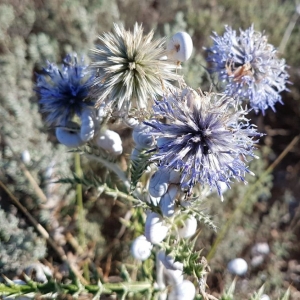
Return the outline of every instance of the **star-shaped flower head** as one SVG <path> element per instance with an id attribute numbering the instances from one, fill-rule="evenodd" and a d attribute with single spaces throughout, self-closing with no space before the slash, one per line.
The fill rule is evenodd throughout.
<path id="1" fill-rule="evenodd" d="M 39 102 L 41 105 L 41 112 L 47 114 L 46 120 L 49 126 L 66 126 L 68 122 L 76 115 L 80 116 L 81 112 L 85 107 L 94 105 L 94 102 L 91 101 L 88 96 L 89 89 L 94 77 L 88 69 L 88 66 L 84 64 L 83 58 L 79 63 L 76 55 L 67 55 L 63 61 L 63 66 L 59 69 L 55 64 L 48 62 L 47 67 L 43 69 L 44 74 L 37 74 L 37 83 L 35 89 L 40 98 Z"/>
<path id="2" fill-rule="evenodd" d="M 285 59 L 279 59 L 277 55 L 277 51 L 272 44 L 267 43 L 267 37 L 261 33 L 254 30 L 253 24 L 250 28 L 244 31 L 240 29 L 240 36 L 229 26 L 225 26 L 225 33 L 220 37 L 216 32 L 212 38 L 214 42 L 213 46 L 207 49 L 208 54 L 207 61 L 211 63 L 210 73 L 218 73 L 219 80 L 224 84 L 224 93 L 232 97 L 238 98 L 241 100 L 248 100 L 256 112 L 260 111 L 264 114 L 266 109 L 270 107 L 275 111 L 275 103 L 278 102 L 282 103 L 280 92 L 287 90 L 286 86 L 289 77 L 286 71 Z"/>
<path id="3" fill-rule="evenodd" d="M 143 28 L 136 23 L 134 27 L 133 32 L 124 30 L 124 27 L 114 24 L 114 29 L 112 33 L 106 33 L 98 37 L 102 45 L 97 45 L 97 49 L 92 49 L 92 60 L 91 67 L 96 70 L 98 75 L 94 81 L 92 94 L 97 100 L 97 107 L 105 101 L 119 110 L 129 110 L 133 102 L 136 102 L 138 108 L 146 108 L 148 100 L 151 100 L 163 95 L 165 91 L 174 88 L 171 82 L 180 79 L 176 72 L 177 65 L 163 58 L 166 53 L 164 45 L 166 40 L 162 39 L 153 40 L 153 31 L 146 35 L 143 34 Z"/>
<path id="4" fill-rule="evenodd" d="M 227 96 L 214 93 L 198 93 L 190 89 L 185 89 L 180 93 L 169 96 L 158 102 L 153 106 L 154 116 L 151 120 L 145 123 L 153 128 L 150 133 L 154 136 L 157 142 L 156 152 L 152 156 L 151 160 L 157 163 L 160 168 L 167 168 L 181 172 L 180 183 L 182 190 L 191 194 L 193 188 L 197 183 L 209 185 L 211 188 L 216 187 L 221 197 L 221 189 L 220 182 L 226 183 L 228 187 L 232 177 L 245 182 L 245 173 L 252 173 L 246 165 L 247 157 L 254 157 L 254 148 L 256 141 L 252 138 L 260 136 L 253 125 L 250 125 L 245 116 L 248 111 L 236 109 L 235 100 Z"/>

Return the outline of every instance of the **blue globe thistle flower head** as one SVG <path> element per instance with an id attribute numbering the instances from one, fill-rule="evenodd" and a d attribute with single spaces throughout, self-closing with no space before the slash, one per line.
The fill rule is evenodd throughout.
<path id="1" fill-rule="evenodd" d="M 250 125 L 246 117 L 247 111 L 236 108 L 234 99 L 222 94 L 197 92 L 186 87 L 182 92 L 165 97 L 153 106 L 154 117 L 144 123 L 152 127 L 150 134 L 156 138 L 157 145 L 151 160 L 157 163 L 160 168 L 167 168 L 181 172 L 180 184 L 182 190 L 191 195 L 194 186 L 198 183 L 217 189 L 222 199 L 220 182 L 224 182 L 229 187 L 232 178 L 245 182 L 245 173 L 253 174 L 246 165 L 248 158 L 255 157 L 254 153 L 256 138 L 262 135 L 256 131 L 255 125 Z"/>
<path id="2" fill-rule="evenodd" d="M 212 63 L 209 72 L 218 74 L 219 79 L 224 85 L 224 93 L 232 97 L 238 98 L 241 100 L 248 100 L 252 108 L 257 112 L 261 111 L 264 115 L 267 108 L 271 107 L 274 112 L 276 102 L 282 103 L 280 92 L 287 90 L 286 86 L 289 76 L 286 71 L 287 66 L 284 59 L 279 59 L 277 55 L 277 51 L 272 44 L 267 43 L 267 37 L 261 33 L 254 30 L 253 25 L 245 31 L 241 30 L 239 36 L 230 26 L 225 26 L 225 33 L 220 37 L 216 32 L 212 38 L 214 42 L 213 46 L 207 49 L 208 54 L 207 61 Z"/>
<path id="3" fill-rule="evenodd" d="M 95 104 L 88 97 L 89 87 L 95 77 L 88 70 L 88 66 L 84 64 L 83 58 L 79 63 L 76 55 L 67 55 L 63 61 L 63 66 L 59 69 L 55 64 L 48 62 L 47 68 L 43 68 L 44 74 L 38 74 L 35 90 L 40 97 L 39 103 L 41 104 L 41 112 L 47 114 L 46 122 L 51 126 L 66 126 L 68 122 L 76 115 L 80 116 L 82 109 L 87 106 L 92 106 Z"/>

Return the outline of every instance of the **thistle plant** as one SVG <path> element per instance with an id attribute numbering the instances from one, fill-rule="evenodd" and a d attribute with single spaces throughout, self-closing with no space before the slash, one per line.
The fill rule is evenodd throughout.
<path id="1" fill-rule="evenodd" d="M 253 109 L 257 112 L 261 111 L 264 115 L 269 106 L 275 112 L 275 104 L 278 102 L 282 104 L 280 92 L 287 90 L 288 77 L 287 68 L 284 59 L 280 59 L 277 51 L 275 47 L 268 43 L 267 37 L 263 34 L 254 30 L 254 24 L 246 30 L 241 30 L 239 35 L 230 26 L 225 26 L 225 32 L 222 37 L 215 33 L 212 37 L 214 45 L 206 49 L 208 54 L 207 61 L 211 63 L 209 71 L 217 74 L 221 85 L 222 91 L 227 95 L 235 98 L 241 101 L 248 101 Z"/>
<path id="2" fill-rule="evenodd" d="M 232 177 L 245 182 L 245 173 L 251 173 L 246 165 L 247 158 L 255 157 L 254 152 L 256 142 L 253 138 L 261 136 L 256 130 L 255 126 L 251 125 L 246 117 L 248 111 L 241 109 L 237 109 L 234 104 L 234 99 L 222 94 L 197 92 L 186 87 L 182 92 L 166 96 L 162 101 L 157 101 L 153 107 L 154 117 L 145 123 L 152 128 L 149 133 L 155 138 L 157 145 L 151 161 L 156 162 L 160 167 L 180 172 L 180 188 L 191 194 L 194 186 L 198 183 L 217 189 L 220 196 L 222 196 L 220 182 L 224 183 L 229 187 Z M 167 121 L 162 123 L 162 118 Z"/>
<path id="3" fill-rule="evenodd" d="M 107 33 L 99 36 L 100 43 L 96 48 L 92 49 L 92 60 L 91 67 L 97 74 L 93 84 L 92 95 L 97 101 L 96 107 L 100 105 L 104 102 L 107 105 L 115 107 L 119 111 L 124 110 L 128 112 L 135 102 L 138 108 L 148 108 L 148 102 L 161 96 L 169 89 L 174 89 L 173 83 L 180 78 L 175 72 L 178 67 L 176 64 L 166 60 L 165 39 L 153 39 L 154 32 L 152 31 L 146 35 L 143 34 L 143 26 L 136 23 L 134 27 L 133 32 L 125 30 L 124 27 L 114 24 L 114 29 L 112 33 Z"/>
<path id="4" fill-rule="evenodd" d="M 123 298 L 168 300 L 217 299 L 208 293 L 206 281 L 210 268 L 206 259 L 197 247 L 200 231 L 198 226 L 202 223 L 216 232 L 217 228 L 202 205 L 208 194 L 216 191 L 223 201 L 222 187 L 230 188 L 234 180 L 246 182 L 246 173 L 254 175 L 247 165 L 252 158 L 258 158 L 254 153 L 258 140 L 262 135 L 250 121 L 248 116 L 249 110 L 242 108 L 238 100 L 249 100 L 254 110 L 263 112 L 281 99 L 279 93 L 285 89 L 288 77 L 284 60 L 277 59 L 275 48 L 268 44 L 264 35 L 254 31 L 253 26 L 242 32 L 239 38 L 229 26 L 222 38 L 215 34 L 213 46 L 207 50 L 209 54 L 208 59 L 212 64 L 211 72 L 216 72 L 225 89 L 221 92 L 196 90 L 186 85 L 179 73 L 181 66 L 192 54 L 193 45 L 191 37 L 185 32 L 176 33 L 167 43 L 167 38 L 153 39 L 154 31 L 145 35 L 142 25 L 135 24 L 133 33 L 115 23 L 113 32 L 100 35 L 100 44 L 90 51 L 93 62 L 89 66 L 78 62 L 76 56 L 67 55 L 61 70 L 54 64 L 49 63 L 43 74 L 38 76 L 35 90 L 40 98 L 41 112 L 46 114 L 46 124 L 56 127 L 56 136 L 61 143 L 83 154 L 88 158 L 104 165 L 109 173 L 115 173 L 123 183 L 106 181 L 94 174 L 91 180 L 80 172 L 76 173 L 73 178 L 64 178 L 58 182 L 97 187 L 98 195 L 123 201 L 130 207 L 130 221 L 123 219 L 123 226 L 133 231 L 134 240 L 131 244 L 131 254 L 136 261 L 132 275 L 123 264 L 120 271 L 122 282 L 107 282 L 98 274 L 93 277 L 93 283 L 89 282 L 89 268 L 85 268 L 85 278 L 78 272 L 65 284 L 50 278 L 44 283 L 35 283 L 25 274 L 22 286 L 8 279 L 6 284 L 0 284 L 0 295 L 39 294 L 55 297 L 61 292 L 77 296 L 81 293 L 90 293 L 98 300 L 102 294 L 110 295 L 115 294 Z M 109 128 L 111 119 L 117 123 L 126 120 L 126 125 L 132 128 L 133 147 L 130 159 L 131 177 L 127 178 L 128 172 L 121 169 L 117 161 L 123 150 L 122 141 L 119 134 Z M 114 157 L 106 156 L 100 151 L 94 151 L 97 147 Z M 232 297 L 233 288 L 222 299 Z M 248 271 L 242 272 L 236 274 L 243 276 Z M 81 198 L 81 188 L 76 190 Z M 140 112 L 145 109 L 149 110 L 144 114 Z"/>
<path id="5" fill-rule="evenodd" d="M 43 69 L 44 73 L 45 74 L 37 75 L 36 91 L 40 97 L 41 112 L 47 114 L 46 121 L 50 126 L 65 126 L 72 120 L 75 115 L 80 116 L 84 108 L 89 107 L 93 107 L 94 103 L 88 97 L 88 88 L 92 81 L 94 76 L 87 69 L 88 65 L 85 65 L 83 60 L 79 63 L 76 55 L 72 56 L 68 54 L 63 61 L 62 69 L 60 69 L 54 64 L 48 62 L 47 67 Z"/>

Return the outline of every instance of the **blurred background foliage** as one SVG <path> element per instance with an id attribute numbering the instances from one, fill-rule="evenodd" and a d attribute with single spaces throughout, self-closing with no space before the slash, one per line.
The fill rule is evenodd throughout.
<path id="1" fill-rule="evenodd" d="M 277 47 L 289 66 L 291 92 L 282 93 L 284 105 L 276 104 L 276 113 L 269 110 L 265 116 L 252 114 L 251 119 L 266 136 L 258 144 L 258 154 L 261 159 L 251 162 L 251 169 L 256 173 L 256 177 L 248 177 L 249 185 L 234 184 L 232 189 L 226 192 L 224 204 L 213 193 L 205 202 L 205 210 L 213 216 L 220 232 L 228 219 L 232 221 L 210 262 L 212 271 L 208 279 L 210 291 L 218 296 L 234 279 L 225 269 L 229 260 L 236 257 L 244 257 L 249 263 L 249 270 L 246 277 L 238 279 L 236 286 L 236 299 L 244 299 L 265 283 L 265 291 L 273 299 L 277 299 L 291 284 L 291 299 L 300 299 L 300 225 L 299 221 L 300 169 L 300 156 L 299 143 L 285 156 L 270 174 L 262 175 L 293 139 L 300 134 L 300 36 L 299 3 L 291 0 L 248 1 L 226 0 L 138 0 L 0 0 L 0 180 L 47 230 L 58 244 L 63 246 L 69 257 L 81 267 L 82 261 L 89 261 L 91 268 L 106 277 L 117 275 L 120 262 L 126 259 L 133 262 L 128 253 L 133 230 L 124 231 L 124 224 L 139 227 L 139 216 L 119 200 L 100 195 L 96 187 L 84 186 L 84 221 L 81 225 L 86 237 L 86 245 L 78 245 L 77 213 L 75 206 L 75 194 L 72 186 L 51 183 L 64 176 L 70 176 L 73 169 L 73 154 L 56 142 L 52 128 L 47 128 L 42 120 L 34 91 L 35 73 L 41 71 L 47 60 L 59 63 L 67 53 L 76 52 L 88 59 L 89 51 L 97 40 L 99 34 L 111 30 L 113 22 L 122 23 L 128 28 L 132 28 L 135 22 L 143 23 L 146 32 L 153 28 L 157 36 L 170 36 L 178 31 L 186 31 L 191 34 L 194 44 L 193 56 L 183 67 L 182 71 L 188 84 L 194 88 L 209 89 L 212 83 L 206 71 L 205 52 L 203 47 L 209 47 L 212 43 L 210 36 L 213 30 L 222 35 L 225 23 L 237 30 L 254 24 L 256 30 L 265 32 L 270 42 Z M 61 278 L 66 271 L 55 254 L 34 231 L 26 217 L 13 206 L 7 193 L 0 187 L 0 273 L 18 275 L 26 267 L 40 259 L 51 268 L 57 278 Z M 217 234 L 203 227 L 197 246 L 205 254 L 209 253 Z M 118 160 L 125 170 L 132 145 L 130 130 L 114 125 L 125 141 L 125 152 Z M 254 264 L 251 249 L 258 242 L 267 242 L 271 250 L 258 264 Z M 94 167 L 84 159 L 83 168 L 85 174 L 93 168 L 103 180 L 108 177 L 102 166 Z M 282 40 L 291 20 L 296 22 L 287 42 Z M 234 211 L 242 201 L 241 209 Z M 81 254 L 85 251 L 88 257 Z"/>

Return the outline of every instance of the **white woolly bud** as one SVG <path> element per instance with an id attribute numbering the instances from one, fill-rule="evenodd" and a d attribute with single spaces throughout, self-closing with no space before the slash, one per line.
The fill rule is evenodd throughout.
<path id="1" fill-rule="evenodd" d="M 153 136 L 149 133 L 151 129 L 152 128 L 142 123 L 136 126 L 135 126 L 133 131 L 132 134 L 133 139 L 136 144 L 136 148 L 140 149 L 149 148 L 153 147 L 155 144 L 155 140 Z"/>
<path id="2" fill-rule="evenodd" d="M 173 286 L 173 287 L 169 295 L 168 300 L 193 300 L 195 296 L 196 292 L 195 286 L 194 285 L 191 281 L 187 280 L 185 280 L 180 283 L 180 284 Z"/>
<path id="3" fill-rule="evenodd" d="M 145 236 L 143 235 L 141 235 L 134 240 L 131 246 L 131 253 L 134 258 L 139 260 L 143 261 L 150 257 L 153 246 L 149 241 L 147 241 Z"/>
<path id="4" fill-rule="evenodd" d="M 193 43 L 191 37 L 188 33 L 184 32 L 179 32 L 172 36 L 170 40 L 167 45 L 167 49 L 168 59 L 169 59 L 181 62 L 187 61 L 190 57 L 192 53 L 193 49 Z"/>
<path id="5" fill-rule="evenodd" d="M 101 148 L 107 151 L 112 154 L 116 155 L 120 155 L 122 152 L 123 151 L 121 138 L 120 137 L 118 133 L 107 129 L 98 136 L 97 137 L 95 141 L 96 145 Z"/>
<path id="6" fill-rule="evenodd" d="M 78 147 L 84 144 L 84 140 L 83 142 L 81 138 L 79 132 L 65 127 L 57 127 L 55 132 L 58 140 L 61 144 L 63 144 L 68 147 Z"/>
<path id="7" fill-rule="evenodd" d="M 244 259 L 240 258 L 237 258 L 230 261 L 227 266 L 228 271 L 234 275 L 242 276 L 245 275 L 248 269 L 248 265 L 246 261 Z"/>
<path id="8" fill-rule="evenodd" d="M 94 121 L 94 112 L 92 108 L 85 108 L 81 113 L 80 119 L 81 117 L 81 123 L 80 136 L 82 140 L 82 141 L 86 142 L 93 138 L 95 130 Z"/>
<path id="9" fill-rule="evenodd" d="M 167 191 L 161 198 L 159 204 L 160 207 L 163 215 L 167 217 L 171 217 L 175 212 L 175 202 L 177 193 L 179 189 L 178 188 L 176 185 L 170 185 Z"/>
<path id="10" fill-rule="evenodd" d="M 190 215 L 184 222 L 184 224 L 182 227 L 178 228 L 178 233 L 181 238 L 188 238 L 194 235 L 197 229 L 197 221 L 195 217 Z"/>
<path id="11" fill-rule="evenodd" d="M 163 221 L 160 215 L 156 213 L 152 212 L 147 215 L 145 226 L 145 235 L 148 241 L 152 243 L 153 244 L 159 244 L 167 235 L 168 231 L 168 227 L 164 225 L 163 226 Z"/>
<path id="12" fill-rule="evenodd" d="M 169 180 L 170 174 L 168 170 L 166 169 L 158 169 L 152 176 L 149 183 L 149 192 L 152 196 L 156 197 L 160 197 L 164 195 L 167 191 L 169 184 Z"/>

